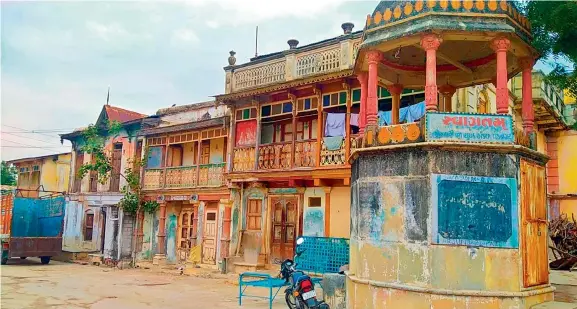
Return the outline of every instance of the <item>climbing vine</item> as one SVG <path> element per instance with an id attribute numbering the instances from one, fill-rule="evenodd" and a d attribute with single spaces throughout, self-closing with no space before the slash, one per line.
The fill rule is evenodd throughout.
<path id="1" fill-rule="evenodd" d="M 122 129 L 122 125 L 118 122 L 113 121 L 101 127 L 90 125 L 83 133 L 84 143 L 80 149 L 84 152 L 92 155 L 92 162 L 83 164 L 79 169 L 77 177 L 84 178 L 89 171 L 95 171 L 99 182 L 103 184 L 107 182 L 113 169 L 111 156 L 105 151 L 105 144 L 107 139 L 117 137 Z M 147 155 L 143 159 L 137 158 L 128 160 L 128 165 L 120 175 L 127 183 L 120 189 L 123 196 L 117 205 L 124 210 L 123 211 L 134 215 L 140 210 L 150 213 L 156 212 L 159 206 L 158 202 L 144 200 L 144 196 L 141 185 L 140 172 L 141 167 L 146 165 Z M 148 153 L 148 148 L 146 148 L 144 153 Z"/>

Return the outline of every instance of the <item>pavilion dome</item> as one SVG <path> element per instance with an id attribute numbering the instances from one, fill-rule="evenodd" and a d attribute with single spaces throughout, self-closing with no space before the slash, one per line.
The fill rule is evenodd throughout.
<path id="1" fill-rule="evenodd" d="M 370 49 L 382 51 L 384 68 L 379 75 L 383 83 L 399 83 L 409 87 L 418 88 L 423 85 L 425 66 L 425 54 L 420 45 L 421 38 L 426 34 L 434 34 L 439 36 L 443 42 L 438 50 L 437 73 L 440 84 L 447 83 L 460 87 L 492 82 L 495 70 L 495 53 L 490 42 L 498 37 L 505 37 L 512 43 L 507 56 L 507 72 L 511 77 L 520 71 L 517 59 L 528 57 L 535 58 L 539 55 L 531 45 L 531 31 L 529 22 L 513 2 L 502 0 L 426 0 L 411 0 L 409 1 L 381 1 L 367 18 L 363 38 L 355 66 L 355 71 L 366 71 L 367 65 L 363 55 Z"/>

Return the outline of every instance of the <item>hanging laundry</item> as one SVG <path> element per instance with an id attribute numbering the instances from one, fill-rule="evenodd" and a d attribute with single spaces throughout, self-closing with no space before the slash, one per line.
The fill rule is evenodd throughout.
<path id="1" fill-rule="evenodd" d="M 345 137 L 346 135 L 345 124 L 345 120 L 346 114 L 342 113 L 327 113 L 327 116 L 325 124 L 325 136 L 329 137 L 330 136 L 338 136 Z"/>
<path id="2" fill-rule="evenodd" d="M 379 126 L 386 126 L 392 124 L 391 111 L 380 111 L 378 112 L 379 122 Z"/>
<path id="3" fill-rule="evenodd" d="M 418 103 L 407 107 L 408 111 L 406 118 L 406 122 L 414 122 L 419 120 L 425 115 L 426 107 L 424 100 L 423 102 Z"/>
<path id="4" fill-rule="evenodd" d="M 344 139 L 343 136 L 336 136 L 332 137 L 325 137 L 324 136 L 323 141 L 327 149 L 331 151 L 338 150 L 340 149 Z"/>
<path id="5" fill-rule="evenodd" d="M 359 126 L 359 114 L 356 114 L 352 113 L 351 115 L 350 113 L 350 125 L 353 126 Z"/>

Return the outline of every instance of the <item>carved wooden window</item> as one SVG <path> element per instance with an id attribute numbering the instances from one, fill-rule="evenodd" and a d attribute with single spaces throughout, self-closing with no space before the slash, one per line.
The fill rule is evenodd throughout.
<path id="1" fill-rule="evenodd" d="M 266 117 L 275 116 L 292 113 L 293 107 L 293 106 L 292 102 L 280 102 L 282 103 L 277 103 L 266 105 L 261 106 L 261 117 Z"/>
<path id="2" fill-rule="evenodd" d="M 346 91 L 343 91 L 339 92 L 328 94 L 323 95 L 322 102 L 323 107 L 329 107 L 341 105 L 345 105 L 347 100 L 347 95 Z"/>
<path id="3" fill-rule="evenodd" d="M 85 214 L 84 236 L 84 241 L 92 241 L 93 235 L 94 215 L 94 214 L 92 210 L 88 210 Z"/>
<path id="4" fill-rule="evenodd" d="M 310 118 L 299 119 L 301 120 L 297 121 L 296 136 L 297 141 L 313 139 L 316 139 L 316 132 L 317 120 L 316 116 L 314 116 Z"/>
<path id="5" fill-rule="evenodd" d="M 195 227 L 195 223 L 194 210 L 192 209 L 183 210 L 180 215 L 180 221 L 179 246 L 181 248 L 189 248 L 193 245 L 192 243 L 192 239 L 195 238 L 196 231 Z"/>
<path id="6" fill-rule="evenodd" d="M 250 108 L 238 109 L 236 112 L 235 120 L 238 121 L 248 120 L 252 119 L 256 119 L 256 108 L 252 107 Z"/>
<path id="7" fill-rule="evenodd" d="M 248 202 L 247 225 L 247 229 L 250 230 L 261 230 L 262 207 L 262 200 L 258 199 L 249 199 Z"/>
<path id="8" fill-rule="evenodd" d="M 304 111 L 317 110 L 318 104 L 318 98 L 315 96 L 312 97 L 297 99 L 297 111 L 299 112 Z"/>
<path id="9" fill-rule="evenodd" d="M 356 89 L 351 89 L 351 103 L 354 104 L 359 104 L 361 100 L 361 88 L 354 88 Z"/>

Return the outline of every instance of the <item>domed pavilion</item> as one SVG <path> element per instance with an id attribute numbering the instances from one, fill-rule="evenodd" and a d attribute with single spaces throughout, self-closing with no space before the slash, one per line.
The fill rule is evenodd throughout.
<path id="1" fill-rule="evenodd" d="M 547 158 L 534 150 L 534 119 L 531 72 L 538 54 L 531 44 L 530 24 L 514 3 L 502 0 L 418 1 L 381 1 L 367 19 L 354 70 L 361 87 L 360 123 L 363 147 L 351 154 L 352 176 L 350 267 L 347 279 L 347 308 L 528 308 L 553 299 L 553 292 L 548 276 L 545 165 Z M 496 109 L 490 114 L 456 112 L 452 108 L 451 99 L 457 88 L 492 83 L 496 86 Z M 515 123 L 509 97 L 508 80 L 521 72 L 523 82 L 522 123 Z M 400 108 L 403 91 L 423 89 L 425 93 L 424 104 Z M 379 103 L 380 89 L 387 89 L 393 101 L 386 107 Z"/>

